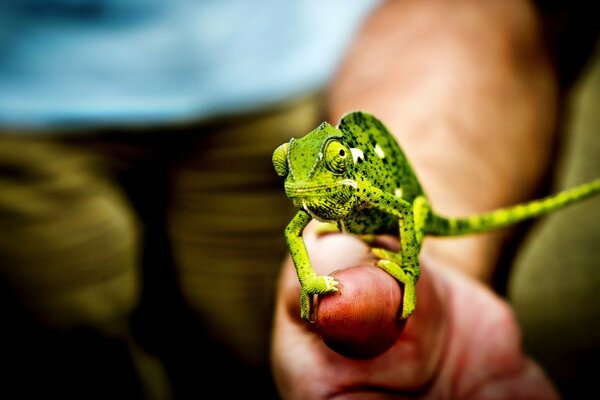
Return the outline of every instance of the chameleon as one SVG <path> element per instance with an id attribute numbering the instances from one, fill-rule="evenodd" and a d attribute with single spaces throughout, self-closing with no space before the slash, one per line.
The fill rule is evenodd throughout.
<path id="1" fill-rule="evenodd" d="M 371 250 L 378 260 L 377 265 L 398 281 L 404 288 L 399 318 L 406 319 L 414 312 L 416 306 L 415 285 L 420 276 L 419 253 L 425 236 L 453 236 L 479 233 L 505 227 L 527 219 L 534 218 L 600 193 L 600 178 L 544 198 L 465 217 L 450 217 L 438 214 L 432 207 L 409 161 L 393 136 L 380 120 L 367 112 L 356 111 L 345 114 L 336 126 L 324 122 L 301 138 L 291 140 L 277 147 L 272 154 L 272 162 L 276 174 L 284 178 L 285 193 L 294 205 L 297 211 L 285 229 L 285 237 L 301 288 L 300 298 L 301 318 L 311 322 L 311 309 L 315 296 L 338 292 L 338 282 L 331 276 L 320 276 L 315 273 L 302 237 L 303 231 L 312 219 L 332 225 L 341 232 L 363 236 L 390 233 L 400 235 L 400 251 L 394 252 L 374 246 Z"/>

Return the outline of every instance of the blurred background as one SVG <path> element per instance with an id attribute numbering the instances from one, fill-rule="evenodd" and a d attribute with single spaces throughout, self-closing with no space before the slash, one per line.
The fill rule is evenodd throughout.
<path id="1" fill-rule="evenodd" d="M 2 390 L 27 397 L 160 399 L 202 397 L 208 392 L 226 392 L 228 396 L 276 398 L 268 364 L 268 350 L 275 281 L 285 250 L 282 231 L 293 212 L 271 167 L 271 152 L 281 143 L 306 133 L 325 118 L 322 93 L 361 24 L 379 0 L 226 1 L 94 0 L 1 0 L 0 5 L 0 357 Z M 579 399 L 592 390 L 599 372 L 600 340 L 598 294 L 600 283 L 600 204 L 597 198 L 544 219 L 529 230 L 504 289 L 523 327 L 526 350 L 541 363 L 561 389 Z M 552 190 L 559 190 L 600 176 L 600 58 L 597 51 L 569 100 L 569 117 Z"/>
<path id="2" fill-rule="evenodd" d="M 515 310 L 524 332 L 524 343 L 526 351 L 539 361 L 567 398 L 586 398 L 594 390 L 595 382 L 600 374 L 600 300 L 599 296 L 600 280 L 600 198 L 596 197 L 579 205 L 548 216 L 534 225 L 517 253 L 508 289 L 508 297 Z M 552 190 L 556 191 L 598 178 L 600 173 L 600 51 L 596 51 L 569 98 L 567 107 L 571 115 L 567 118 L 560 146 Z"/>
<path id="3" fill-rule="evenodd" d="M 0 293 L 2 386 L 25 397 L 161 399 L 197 397 L 224 392 L 229 397 L 276 398 L 267 357 L 276 277 L 286 251 L 282 231 L 294 214 L 270 162 L 274 148 L 313 129 L 323 119 L 322 92 L 361 23 L 378 1 L 305 0 L 290 2 L 272 0 L 248 1 L 72 0 L 4 0 L 0 2 Z"/>

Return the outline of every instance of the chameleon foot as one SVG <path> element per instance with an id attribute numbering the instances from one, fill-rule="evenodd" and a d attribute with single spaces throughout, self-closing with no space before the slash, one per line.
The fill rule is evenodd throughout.
<path id="1" fill-rule="evenodd" d="M 340 231 L 336 224 L 328 223 L 320 223 L 315 227 L 314 231 L 317 236 L 321 236 L 334 233 L 340 233 Z"/>
<path id="2" fill-rule="evenodd" d="M 341 231 L 336 224 L 330 223 L 320 223 L 314 228 L 314 233 L 318 236 L 322 236 L 335 233 L 341 233 Z M 372 234 L 360 234 L 362 235 L 357 235 L 361 240 L 370 245 L 376 242 L 378 235 Z"/>
<path id="3" fill-rule="evenodd" d="M 338 283 L 332 276 L 316 276 L 305 281 L 301 290 L 301 317 L 307 321 L 314 322 L 312 314 L 314 295 L 323 295 L 333 293 L 338 291 Z"/>
<path id="4" fill-rule="evenodd" d="M 408 273 L 396 263 L 387 259 L 383 259 L 378 261 L 377 265 L 393 277 L 398 281 L 403 284 L 403 290 L 402 311 L 400 317 L 402 319 L 407 319 L 414 312 L 416 305 L 415 283 L 417 278 Z"/>
<path id="5" fill-rule="evenodd" d="M 391 261 L 399 265 L 403 264 L 402 263 L 402 255 L 401 253 L 397 253 L 386 249 L 374 247 L 375 248 L 371 248 L 371 251 L 378 259 Z"/>

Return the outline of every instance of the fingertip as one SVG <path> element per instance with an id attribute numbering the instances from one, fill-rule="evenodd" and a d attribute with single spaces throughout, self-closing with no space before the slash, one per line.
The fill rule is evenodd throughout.
<path id="1" fill-rule="evenodd" d="M 402 289 L 396 280 L 379 268 L 369 265 L 363 265 L 337 271 L 332 274 L 340 283 L 338 292 L 320 297 L 318 303 L 316 317 L 316 329 L 325 343 L 336 352 L 347 357 L 357 359 L 366 359 L 375 357 L 383 353 L 394 344 L 404 329 L 406 321 L 398 318 L 402 300 Z"/>

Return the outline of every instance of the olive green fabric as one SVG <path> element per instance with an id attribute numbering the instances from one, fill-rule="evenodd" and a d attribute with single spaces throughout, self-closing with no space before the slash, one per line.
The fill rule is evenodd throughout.
<path id="1" fill-rule="evenodd" d="M 315 95 L 259 113 L 181 126 L 104 130 L 47 135 L 3 133 L 0 137 L 0 279 L 2 298 L 3 332 L 0 338 L 4 363 L 11 367 L 8 377 L 22 393 L 71 394 L 81 398 L 196 397 L 218 389 L 225 395 L 267 398 L 274 393 L 268 369 L 268 349 L 276 278 L 286 250 L 282 231 L 294 212 L 271 165 L 271 154 L 278 145 L 310 130 L 321 120 L 320 96 Z M 40 388 L 25 382 L 43 382 Z"/>
<path id="2" fill-rule="evenodd" d="M 523 328 L 525 350 L 540 362 L 557 385 L 566 399 L 588 398 L 590 393 L 596 393 L 600 368 L 600 244 L 600 196 L 552 214 L 535 224 L 526 239 L 515 261 L 509 284 L 509 298 Z M 600 177 L 600 52 L 596 56 L 573 90 L 569 105 L 571 112 L 559 151 L 554 191 L 566 188 Z"/>

